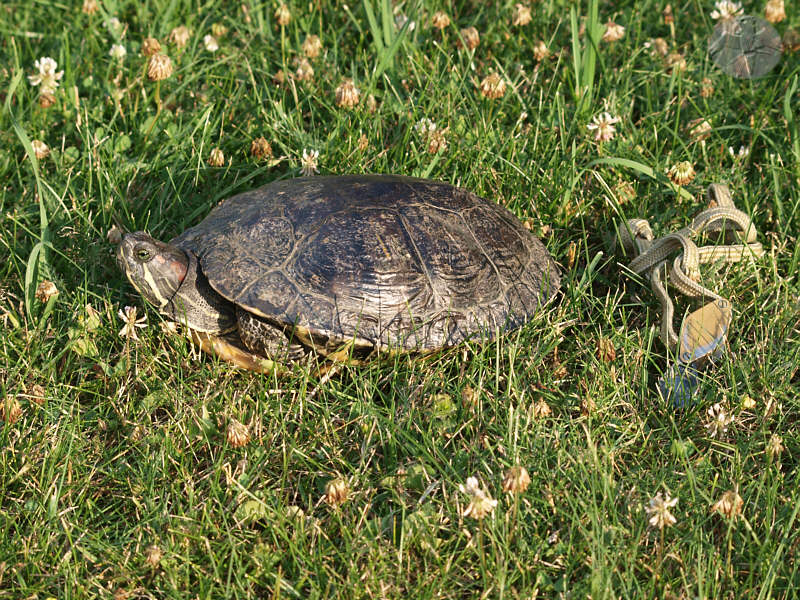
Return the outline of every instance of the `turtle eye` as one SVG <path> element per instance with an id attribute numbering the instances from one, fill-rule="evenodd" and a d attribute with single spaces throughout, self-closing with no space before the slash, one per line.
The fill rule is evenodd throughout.
<path id="1" fill-rule="evenodd" d="M 149 261 L 152 257 L 150 250 L 144 247 L 140 247 L 135 249 L 135 256 L 138 261 L 143 263 Z"/>

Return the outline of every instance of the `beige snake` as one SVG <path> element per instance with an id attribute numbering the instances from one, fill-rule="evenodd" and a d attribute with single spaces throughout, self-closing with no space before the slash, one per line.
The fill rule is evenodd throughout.
<path id="1" fill-rule="evenodd" d="M 662 309 L 661 334 L 662 340 L 667 347 L 673 349 L 678 345 L 679 339 L 673 327 L 674 306 L 666 290 L 667 263 L 670 256 L 677 250 L 683 251 L 674 258 L 669 269 L 669 282 L 681 293 L 690 297 L 708 297 L 727 303 L 726 299 L 698 283 L 700 276 L 699 265 L 716 261 L 737 262 L 747 256 L 755 258 L 764 255 L 763 247 L 756 241 L 757 231 L 749 216 L 735 207 L 728 186 L 720 184 L 710 184 L 707 190 L 708 208 L 695 217 L 690 225 L 656 240 L 647 221 L 643 219 L 630 219 L 619 230 L 620 239 L 626 250 L 636 256 L 628 266 L 633 272 L 640 273 L 650 270 L 651 287 L 658 298 Z M 692 239 L 705 232 L 716 233 L 724 236 L 727 245 L 698 247 Z"/>

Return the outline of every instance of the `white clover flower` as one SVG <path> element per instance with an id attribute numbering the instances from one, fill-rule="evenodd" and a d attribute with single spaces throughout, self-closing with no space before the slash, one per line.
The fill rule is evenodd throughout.
<path id="1" fill-rule="evenodd" d="M 34 62 L 34 66 L 37 72 L 28 76 L 30 84 L 34 86 L 39 86 L 42 94 L 53 94 L 59 85 L 59 80 L 63 77 L 64 71 L 56 71 L 57 67 L 56 61 L 49 57 L 42 57 Z"/>
<path id="2" fill-rule="evenodd" d="M 451 22 L 450 18 L 445 12 L 440 10 L 435 13 L 432 17 L 431 21 L 431 25 L 437 29 L 442 30 L 450 26 Z"/>
<path id="3" fill-rule="evenodd" d="M 459 489 L 461 492 L 471 496 L 474 496 L 482 493 L 480 487 L 477 477 L 471 476 L 466 480 L 465 484 L 460 484 Z"/>
<path id="4" fill-rule="evenodd" d="M 682 161 L 671 166 L 666 173 L 669 179 L 675 184 L 681 186 L 687 185 L 689 183 L 695 178 L 696 174 L 692 164 L 688 161 Z"/>
<path id="5" fill-rule="evenodd" d="M 324 500 L 330 505 L 336 507 L 346 502 L 350 493 L 350 488 L 348 482 L 342 478 L 337 478 L 326 482 Z"/>
<path id="6" fill-rule="evenodd" d="M 649 518 L 649 522 L 651 526 L 660 529 L 674 524 L 678 521 L 671 513 L 669 509 L 677 506 L 678 498 L 671 498 L 668 492 L 663 498 L 660 491 L 656 496 L 650 499 L 649 504 L 644 508 Z"/>
<path id="7" fill-rule="evenodd" d="M 423 135 L 436 130 L 437 126 L 431 119 L 427 118 L 422 118 L 415 124 L 414 128 L 418 134 Z"/>
<path id="8" fill-rule="evenodd" d="M 305 176 L 310 176 L 318 173 L 318 162 L 319 152 L 316 150 L 311 150 L 303 149 L 301 164 L 301 173 Z"/>
<path id="9" fill-rule="evenodd" d="M 776 434 L 772 434 L 766 447 L 766 451 L 771 460 L 779 460 L 781 454 L 785 449 L 782 438 Z"/>
<path id="10" fill-rule="evenodd" d="M 707 414 L 711 419 L 705 426 L 708 432 L 708 435 L 713 438 L 720 437 L 727 432 L 729 426 L 734 420 L 732 416 L 728 415 L 718 402 L 708 409 Z"/>
<path id="11" fill-rule="evenodd" d="M 335 89 L 335 98 L 338 106 L 347 109 L 351 109 L 357 106 L 360 100 L 360 92 L 353 82 L 353 80 L 348 78 L 343 80 L 341 84 Z"/>
<path id="12" fill-rule="evenodd" d="M 524 26 L 528 24 L 532 21 L 532 17 L 530 7 L 521 3 L 517 3 L 515 6 L 512 17 L 512 26 Z"/>
<path id="13" fill-rule="evenodd" d="M 596 141 L 608 141 L 614 138 L 616 134 L 615 124 L 620 122 L 620 118 L 612 115 L 608 112 L 604 112 L 595 116 L 591 123 L 587 124 L 587 130 L 596 132 L 593 134 Z"/>
<path id="14" fill-rule="evenodd" d="M 549 57 L 551 53 L 544 41 L 539 40 L 533 45 L 532 52 L 534 59 L 539 62 L 545 60 Z"/>
<path id="15" fill-rule="evenodd" d="M 172 29 L 169 35 L 169 41 L 174 44 L 179 48 L 185 47 L 191 35 L 191 31 L 185 26 L 181 25 Z"/>
<path id="16" fill-rule="evenodd" d="M 492 498 L 488 493 L 481 489 L 477 478 L 473 476 L 468 478 L 464 485 L 459 485 L 459 491 L 470 496 L 471 500 L 467 507 L 462 512 L 462 516 L 467 517 L 471 517 L 477 520 L 481 520 L 493 512 L 499 501 Z"/>
<path id="17" fill-rule="evenodd" d="M 285 27 L 290 23 L 291 19 L 291 13 L 288 7 L 285 3 L 281 3 L 274 14 L 277 22 L 281 27 Z"/>
<path id="18" fill-rule="evenodd" d="M 492 99 L 498 99 L 504 96 L 507 86 L 505 79 L 497 73 L 493 72 L 486 76 L 479 84 L 479 88 L 483 96 Z"/>
<path id="19" fill-rule="evenodd" d="M 303 81 L 310 81 L 314 76 L 314 70 L 311 64 L 307 58 L 303 57 L 297 61 L 297 68 L 295 74 L 298 80 Z"/>
<path id="20" fill-rule="evenodd" d="M 171 76 L 173 69 L 172 61 L 167 55 L 161 54 L 154 54 L 149 57 L 147 65 L 147 75 L 150 80 L 155 81 L 160 81 L 166 79 Z"/>
<path id="21" fill-rule="evenodd" d="M 41 303 L 46 303 L 53 297 L 58 295 L 59 291 L 56 285 L 51 281 L 47 280 L 43 280 L 37 288 L 35 296 Z M 37 158 L 43 158 L 38 156 L 37 156 Z"/>
<path id="22" fill-rule="evenodd" d="M 310 59 L 313 59 L 318 57 L 322 49 L 322 43 L 318 35 L 311 35 L 307 36 L 302 45 L 302 50 L 305 56 Z"/>
<path id="23" fill-rule="evenodd" d="M 251 437 L 250 430 L 248 426 L 231 417 L 230 423 L 229 421 L 226 432 L 227 441 L 231 447 L 236 448 L 243 447 L 250 441 Z"/>
<path id="24" fill-rule="evenodd" d="M 119 61 L 123 60 L 127 54 L 127 51 L 124 45 L 119 44 L 115 44 L 111 46 L 109 53 L 111 57 Z"/>
<path id="25" fill-rule="evenodd" d="M 738 2 L 733 2 L 729 0 L 722 0 L 715 2 L 715 9 L 711 13 L 711 17 L 716 20 L 722 19 L 723 20 L 731 19 L 743 13 L 742 4 Z"/>
<path id="26" fill-rule="evenodd" d="M 137 319 L 137 307 L 125 306 L 124 311 L 120 308 L 118 315 L 125 324 L 119 332 L 119 336 L 125 338 L 130 338 L 136 341 L 138 337 L 136 333 L 136 328 L 146 328 L 146 316 Z"/>
<path id="27" fill-rule="evenodd" d="M 710 510 L 728 518 L 735 518 L 741 515 L 744 502 L 743 500 L 736 490 L 728 490 L 721 496 L 719 500 L 710 506 Z"/>
<path id="28" fill-rule="evenodd" d="M 207 51 L 211 52 L 215 52 L 219 49 L 219 45 L 217 39 L 212 35 L 209 34 L 204 36 L 203 41 L 204 46 Z"/>
<path id="29" fill-rule="evenodd" d="M 784 0 L 769 0 L 765 7 L 765 16 L 766 20 L 772 23 L 778 23 L 786 19 L 786 16 Z"/>
<path id="30" fill-rule="evenodd" d="M 613 42 L 618 41 L 624 37 L 625 33 L 625 27 L 616 23 L 612 21 L 608 21 L 606 24 L 606 28 L 601 40 L 605 42 Z"/>
<path id="31" fill-rule="evenodd" d="M 700 118 L 689 123 L 689 133 L 693 141 L 702 141 L 708 138 L 712 130 L 712 127 L 708 120 Z"/>
<path id="32" fill-rule="evenodd" d="M 504 492 L 518 494 L 523 492 L 527 489 L 531 482 L 530 476 L 526 468 L 520 465 L 515 465 L 506 471 L 502 484 Z"/>

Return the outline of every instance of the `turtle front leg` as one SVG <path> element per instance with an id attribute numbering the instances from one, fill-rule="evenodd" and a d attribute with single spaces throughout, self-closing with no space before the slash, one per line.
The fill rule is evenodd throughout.
<path id="1" fill-rule="evenodd" d="M 192 340 L 202 351 L 215 356 L 240 368 L 261 373 L 282 375 L 286 369 L 281 364 L 265 357 L 251 352 L 243 346 L 236 332 L 221 335 L 199 332 L 190 329 L 189 333 Z"/>
<path id="2" fill-rule="evenodd" d="M 306 353 L 306 348 L 300 344 L 291 341 L 281 329 L 268 321 L 242 309 L 237 306 L 236 315 L 240 338 L 247 349 L 254 353 L 278 362 L 296 362 L 302 359 Z"/>

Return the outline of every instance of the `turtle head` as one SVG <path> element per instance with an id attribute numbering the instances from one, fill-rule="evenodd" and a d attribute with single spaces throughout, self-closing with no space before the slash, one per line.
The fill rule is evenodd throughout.
<path id="1" fill-rule="evenodd" d="M 212 289 L 202 271 L 195 255 L 184 251 L 176 246 L 158 241 L 142 231 L 124 235 L 117 249 L 117 261 L 131 283 L 144 298 L 157 307 L 162 314 L 197 331 L 213 333 L 227 332 L 236 326 L 233 305 Z"/>
<path id="2" fill-rule="evenodd" d="M 117 249 L 117 260 L 120 267 L 125 273 L 130 282 L 142 296 L 160 309 L 165 309 L 175 295 L 186 277 L 189 264 L 189 259 L 185 252 L 179 248 L 156 240 L 143 231 L 125 234 Z"/>

